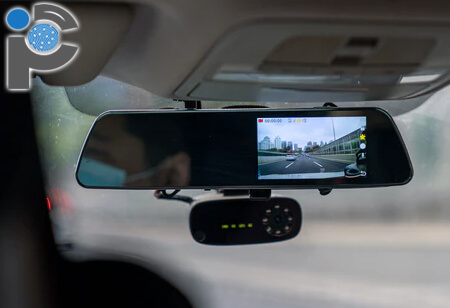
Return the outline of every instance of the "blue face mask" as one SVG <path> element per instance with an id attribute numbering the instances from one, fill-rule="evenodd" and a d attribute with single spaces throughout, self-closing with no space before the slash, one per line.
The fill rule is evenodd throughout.
<path id="1" fill-rule="evenodd" d="M 78 173 L 78 179 L 80 183 L 86 186 L 109 187 L 121 187 L 125 184 L 126 174 L 125 170 L 118 168 L 112 166 L 92 159 L 84 158 L 80 162 Z"/>

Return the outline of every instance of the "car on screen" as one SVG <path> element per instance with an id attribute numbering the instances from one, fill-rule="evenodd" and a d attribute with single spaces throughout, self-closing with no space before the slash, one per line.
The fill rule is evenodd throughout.
<path id="1" fill-rule="evenodd" d="M 296 156 L 291 154 L 287 154 L 289 155 L 286 155 L 286 161 L 294 161 L 296 160 Z"/>
<path id="2" fill-rule="evenodd" d="M 361 171 L 356 164 L 351 164 L 346 166 L 345 165 L 344 171 L 345 177 L 349 178 L 353 178 L 361 176 Z"/>

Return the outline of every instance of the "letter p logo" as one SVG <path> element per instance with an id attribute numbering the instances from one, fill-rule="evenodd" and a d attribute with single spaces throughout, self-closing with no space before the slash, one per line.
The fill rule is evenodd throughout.
<path id="1" fill-rule="evenodd" d="M 79 28 L 78 23 L 72 14 L 66 9 L 54 4 L 46 3 L 36 3 L 32 8 L 34 20 L 34 24 L 28 32 L 27 37 L 23 35 L 9 35 L 6 40 L 6 86 L 8 90 L 15 91 L 28 91 L 31 87 L 31 75 L 33 71 L 44 72 L 51 72 L 62 68 L 71 62 L 75 57 L 79 49 L 76 45 L 61 44 L 61 32 L 66 31 L 75 30 Z M 6 20 L 7 25 L 14 31 L 21 31 L 26 29 L 30 24 L 30 14 L 24 9 L 15 7 L 7 13 Z"/>

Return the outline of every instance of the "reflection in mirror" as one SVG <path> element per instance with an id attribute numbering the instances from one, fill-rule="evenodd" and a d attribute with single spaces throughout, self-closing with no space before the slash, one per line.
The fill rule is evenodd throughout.
<path id="1" fill-rule="evenodd" d="M 182 132 L 175 126 L 160 127 L 158 132 L 142 129 L 145 125 L 145 118 L 135 118 L 123 116 L 105 117 L 98 121 L 91 133 L 80 162 L 78 177 L 79 181 L 87 186 L 134 187 L 163 186 L 188 186 L 190 178 L 190 158 L 184 149 Z M 164 142 L 161 138 L 172 141 Z M 157 146 L 165 143 L 164 147 Z"/>

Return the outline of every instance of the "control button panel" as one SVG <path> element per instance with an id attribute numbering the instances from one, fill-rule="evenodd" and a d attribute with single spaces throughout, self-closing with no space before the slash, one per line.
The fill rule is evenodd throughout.
<path id="1" fill-rule="evenodd" d="M 295 237 L 300 231 L 302 220 L 302 215 L 300 206 L 296 200 L 290 198 L 280 197 L 273 197 L 269 200 L 251 200 L 248 198 L 226 198 L 201 202 L 193 205 L 190 215 L 190 222 L 191 234 L 196 241 L 203 244 L 222 245 L 231 245 L 265 243 L 283 241 Z"/>

